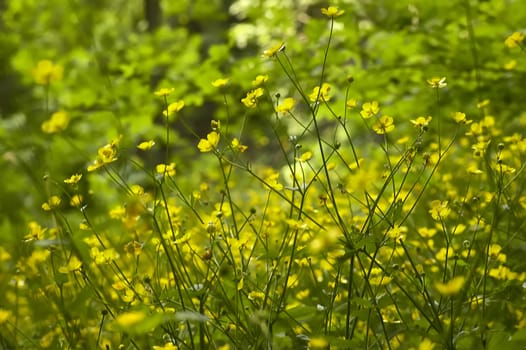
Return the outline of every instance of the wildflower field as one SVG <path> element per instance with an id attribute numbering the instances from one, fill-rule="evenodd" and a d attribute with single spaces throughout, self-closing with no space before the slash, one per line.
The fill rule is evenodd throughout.
<path id="1" fill-rule="evenodd" d="M 526 7 L 522 0 L 353 0 L 327 1 L 93 0 L 0 0 L 0 181 L 0 349 L 451 349 L 526 349 L 526 18 Z"/>

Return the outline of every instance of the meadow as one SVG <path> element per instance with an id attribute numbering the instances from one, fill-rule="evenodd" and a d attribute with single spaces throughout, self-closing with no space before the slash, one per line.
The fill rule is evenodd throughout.
<path id="1" fill-rule="evenodd" d="M 0 73 L 0 181 L 0 349 L 415 349 L 526 349 L 526 117 L 524 97 L 526 76 L 526 13 L 520 0 L 390 1 L 183 1 L 0 1 L 0 60 L 4 68 Z"/>

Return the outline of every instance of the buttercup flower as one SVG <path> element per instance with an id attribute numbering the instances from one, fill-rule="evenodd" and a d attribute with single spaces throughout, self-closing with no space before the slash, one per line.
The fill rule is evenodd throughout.
<path id="1" fill-rule="evenodd" d="M 220 138 L 220 134 L 214 131 L 213 131 L 208 134 L 207 135 L 207 139 L 201 139 L 198 144 L 198 149 L 202 152 L 209 152 L 214 150 L 217 146 L 219 142 Z"/>
<path id="2" fill-rule="evenodd" d="M 376 115 L 379 111 L 379 105 L 377 101 L 372 101 L 374 102 L 367 102 L 362 105 L 362 109 L 360 113 L 362 117 L 362 118 L 367 119 L 372 117 Z"/>
<path id="3" fill-rule="evenodd" d="M 375 123 L 372 127 L 375 132 L 380 135 L 382 134 L 386 134 L 392 131 L 395 127 L 393 122 L 393 118 L 389 116 L 381 116 Z"/>
<path id="4" fill-rule="evenodd" d="M 294 99 L 289 97 L 284 99 L 281 104 L 280 104 L 275 108 L 276 112 L 282 113 L 286 113 L 291 111 L 294 107 L 296 102 Z"/>
<path id="5" fill-rule="evenodd" d="M 327 83 L 323 83 L 321 87 L 317 86 L 315 87 L 309 96 L 309 100 L 312 102 L 316 102 L 319 100 L 317 99 L 324 101 L 329 101 L 331 97 L 330 95 L 331 85 Z"/>
<path id="6" fill-rule="evenodd" d="M 321 13 L 330 18 L 333 18 L 341 16 L 344 12 L 343 10 L 339 10 L 338 7 L 334 6 L 330 6 L 327 8 L 323 8 L 321 9 Z"/>
<path id="7" fill-rule="evenodd" d="M 427 128 L 429 123 L 432 119 L 431 115 L 426 117 L 420 116 L 414 120 L 410 120 L 411 123 L 416 127 L 420 129 L 424 129 Z"/>
<path id="8" fill-rule="evenodd" d="M 226 86 L 228 84 L 229 80 L 228 78 L 219 78 L 221 79 L 217 79 L 211 83 L 214 87 L 219 88 Z"/>
<path id="9" fill-rule="evenodd" d="M 261 87 L 251 91 L 247 93 L 245 97 L 240 101 L 248 108 L 254 108 L 257 106 L 257 102 L 258 98 L 262 96 L 264 91 Z"/>
<path id="10" fill-rule="evenodd" d="M 156 172 L 164 176 L 168 176 L 171 177 L 176 175 L 175 164 L 173 162 L 167 165 L 165 164 L 158 164 L 156 167 Z"/>
<path id="11" fill-rule="evenodd" d="M 60 65 L 55 65 L 52 61 L 48 60 L 42 60 L 37 63 L 37 67 L 33 69 L 32 74 L 37 84 L 46 85 L 54 81 L 58 81 L 62 79 L 63 73 L 63 67 Z"/>
<path id="12" fill-rule="evenodd" d="M 238 151 L 242 153 L 246 151 L 249 148 L 245 145 L 241 144 L 239 140 L 236 138 L 234 138 L 231 143 L 231 146 L 233 150 Z"/>
<path id="13" fill-rule="evenodd" d="M 269 78 L 268 75 L 259 75 L 252 81 L 252 85 L 256 87 L 261 85 L 265 83 L 268 79 Z"/>
<path id="14" fill-rule="evenodd" d="M 75 174 L 64 180 L 64 183 L 68 184 L 72 184 L 73 185 L 78 183 L 82 177 L 82 174 Z"/>
<path id="15" fill-rule="evenodd" d="M 453 118 L 457 124 L 468 124 L 472 123 L 472 120 L 468 120 L 466 117 L 465 113 L 460 112 L 456 112 L 453 114 Z"/>
<path id="16" fill-rule="evenodd" d="M 149 150 L 155 145 L 155 141 L 151 140 L 147 141 L 145 141 L 140 143 L 137 147 L 138 148 L 144 151 Z"/>
<path id="17" fill-rule="evenodd" d="M 41 205 L 43 206 L 41 206 L 44 211 L 50 211 L 58 207 L 61 203 L 61 198 L 57 196 L 52 196 L 48 199 L 49 200 Z"/>
<path id="18" fill-rule="evenodd" d="M 432 78 L 427 80 L 427 83 L 433 88 L 443 88 L 447 86 L 446 79 L 446 77 L 432 77 Z"/>
<path id="19" fill-rule="evenodd" d="M 59 111 L 52 114 L 50 119 L 47 120 L 42 123 L 41 128 L 43 132 L 50 134 L 54 133 L 58 133 L 66 129 L 69 124 L 70 119 L 67 113 L 63 111 Z"/>
<path id="20" fill-rule="evenodd" d="M 525 36 L 524 35 L 522 32 L 514 32 L 514 33 L 507 37 L 505 41 L 505 45 L 509 48 L 514 48 L 518 46 L 521 46 L 522 42 L 523 41 Z"/>
<path id="21" fill-rule="evenodd" d="M 176 89 L 172 88 L 161 88 L 153 93 L 155 94 L 155 95 L 160 97 L 164 97 L 170 95 Z"/>
<path id="22" fill-rule="evenodd" d="M 357 103 L 356 99 L 348 99 L 346 103 L 346 107 L 349 109 L 354 109 L 356 107 Z"/>
<path id="23" fill-rule="evenodd" d="M 179 101 L 172 103 L 168 105 L 167 110 L 164 110 L 163 113 L 164 116 L 168 116 L 172 114 L 180 111 L 184 106 L 184 101 L 180 100 Z"/>
<path id="24" fill-rule="evenodd" d="M 458 276 L 445 283 L 443 283 L 439 282 L 435 283 L 435 287 L 439 293 L 440 294 L 444 296 L 451 296 L 459 293 L 463 286 L 465 282 L 465 277 L 462 276 Z"/>
<path id="25" fill-rule="evenodd" d="M 284 51 L 286 47 L 284 42 L 281 42 L 277 44 L 268 49 L 263 52 L 263 56 L 268 57 L 273 57 L 277 55 L 277 53 Z"/>

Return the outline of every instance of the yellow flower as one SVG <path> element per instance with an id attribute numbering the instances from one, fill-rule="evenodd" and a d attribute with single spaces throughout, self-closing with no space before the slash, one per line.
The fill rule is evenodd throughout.
<path id="1" fill-rule="evenodd" d="M 465 277 L 461 276 L 458 276 L 445 283 L 443 283 L 439 282 L 435 283 L 435 287 L 439 293 L 443 296 L 451 296 L 459 293 L 462 288 L 464 285 L 465 281 Z"/>
<path id="2" fill-rule="evenodd" d="M 151 140 L 147 141 L 145 141 L 140 143 L 137 147 L 138 148 L 144 151 L 149 150 L 155 145 L 155 141 Z"/>
<path id="3" fill-rule="evenodd" d="M 155 95 L 160 97 L 164 97 L 170 95 L 176 89 L 172 88 L 161 88 L 153 93 L 155 94 Z"/>
<path id="4" fill-rule="evenodd" d="M 435 344 L 430 341 L 430 340 L 426 338 L 422 340 L 418 348 L 418 350 L 433 350 L 435 346 Z"/>
<path id="5" fill-rule="evenodd" d="M 289 97 L 284 99 L 281 104 L 280 104 L 275 108 L 276 112 L 282 113 L 286 113 L 291 111 L 294 107 L 296 102 L 294 99 L 294 98 Z"/>
<path id="6" fill-rule="evenodd" d="M 75 174 L 64 180 L 64 183 L 68 184 L 72 184 L 73 185 L 78 183 L 82 177 L 82 174 Z"/>
<path id="7" fill-rule="evenodd" d="M 522 32 L 514 32 L 514 33 L 507 37 L 505 41 L 505 45 L 509 48 L 514 48 L 518 46 L 521 46 L 522 41 L 523 41 L 525 36 L 524 35 Z"/>
<path id="8" fill-rule="evenodd" d="M 447 86 L 446 79 L 446 77 L 432 77 L 432 78 L 427 80 L 427 83 L 433 88 L 443 88 Z"/>
<path id="9" fill-rule="evenodd" d="M 145 319 L 147 315 L 145 313 L 138 311 L 130 311 L 132 312 L 128 312 L 118 315 L 115 321 L 121 326 L 124 327 L 129 327 L 134 326 L 141 322 Z"/>
<path id="10" fill-rule="evenodd" d="M 83 196 L 78 194 L 77 194 L 73 196 L 72 197 L 70 201 L 70 205 L 73 207 L 80 207 L 83 203 Z"/>
<path id="11" fill-rule="evenodd" d="M 352 109 L 356 107 L 357 103 L 356 99 L 349 99 L 348 101 L 347 99 L 346 106 L 348 109 Z"/>
<path id="12" fill-rule="evenodd" d="M 373 125 L 372 127 L 374 131 L 378 134 L 386 134 L 394 130 L 395 126 L 393 122 L 393 118 L 389 116 L 385 116 L 380 117 Z"/>
<path id="13" fill-rule="evenodd" d="M 242 145 L 238 139 L 236 138 L 234 138 L 231 143 L 231 146 L 233 150 L 238 151 L 242 153 L 246 151 L 249 148 L 245 145 Z"/>
<path id="14" fill-rule="evenodd" d="M 214 150 L 217 146 L 219 142 L 220 138 L 220 134 L 214 131 L 213 131 L 208 134 L 207 135 L 207 139 L 200 139 L 200 140 L 197 146 L 201 153 L 202 152 L 209 152 Z"/>
<path id="15" fill-rule="evenodd" d="M 61 198 L 57 196 L 52 196 L 48 199 L 49 200 L 41 205 L 42 209 L 46 211 L 50 211 L 58 207 L 61 203 Z"/>
<path id="16" fill-rule="evenodd" d="M 173 113 L 178 112 L 185 106 L 184 101 L 180 100 L 179 101 L 169 104 L 166 111 L 165 109 L 163 112 L 163 115 L 166 116 L 172 115 Z"/>
<path id="17" fill-rule="evenodd" d="M 338 7 L 334 6 L 330 6 L 327 8 L 322 8 L 321 11 L 322 14 L 330 18 L 333 18 L 341 16 L 344 12 L 343 10 L 339 10 Z"/>
<path id="18" fill-rule="evenodd" d="M 228 84 L 229 80 L 228 78 L 220 78 L 215 80 L 211 83 L 213 87 L 220 88 L 226 86 Z"/>
<path id="19" fill-rule="evenodd" d="M 268 75 L 259 75 L 252 81 L 252 85 L 256 87 L 261 85 L 265 83 L 268 79 Z"/>
<path id="20" fill-rule="evenodd" d="M 277 44 L 268 49 L 263 52 L 263 56 L 268 57 L 273 57 L 277 55 L 277 53 L 284 51 L 286 47 L 284 42 L 281 42 Z"/>
<path id="21" fill-rule="evenodd" d="M 427 128 L 429 123 L 432 119 L 431 115 L 426 117 L 420 116 L 414 120 L 410 120 L 411 123 L 416 127 L 420 129 L 422 129 Z"/>
<path id="22" fill-rule="evenodd" d="M 63 111 L 59 111 L 52 114 L 50 119 L 43 122 L 41 126 L 42 131 L 49 134 L 56 133 L 60 132 L 66 129 L 69 123 L 70 119 L 67 113 Z"/>
<path id="23" fill-rule="evenodd" d="M 63 73 L 63 67 L 60 65 L 56 65 L 52 62 L 48 60 L 42 60 L 37 63 L 37 67 L 32 70 L 32 74 L 37 84 L 46 85 L 54 81 L 58 81 L 62 79 Z"/>
<path id="24" fill-rule="evenodd" d="M 362 109 L 360 113 L 362 117 L 362 118 L 367 119 L 372 117 L 376 115 L 379 111 L 379 105 L 377 101 L 373 101 L 371 102 L 367 102 L 362 105 Z"/>
<path id="25" fill-rule="evenodd" d="M 257 88 L 247 93 L 245 97 L 240 101 L 248 108 L 254 108 L 257 106 L 257 102 L 258 98 L 262 96 L 264 92 L 265 91 L 261 88 Z"/>
<path id="26" fill-rule="evenodd" d="M 178 350 L 178 347 L 172 343 L 167 343 L 163 346 L 153 346 L 153 350 Z"/>
<path id="27" fill-rule="evenodd" d="M 316 102 L 320 99 L 323 101 L 329 101 L 330 99 L 330 95 L 331 85 L 327 83 L 323 83 L 321 87 L 317 86 L 314 88 L 309 96 L 309 100 L 312 102 Z"/>
<path id="28" fill-rule="evenodd" d="M 313 154 L 311 151 L 308 151 L 304 153 L 298 158 L 296 158 L 296 161 L 302 162 L 306 162 L 312 158 Z"/>
<path id="29" fill-rule="evenodd" d="M 68 265 L 63 266 L 58 269 L 60 273 L 66 274 L 70 272 L 76 271 L 80 269 L 82 265 L 82 263 L 76 256 L 72 256 L 67 264 Z"/>
<path id="30" fill-rule="evenodd" d="M 448 206 L 448 201 L 445 201 L 435 200 L 431 202 L 431 208 L 429 212 L 434 220 L 440 220 L 445 218 L 449 215 L 450 211 L 450 209 Z"/>
<path id="31" fill-rule="evenodd" d="M 120 140 L 121 139 L 114 139 L 111 143 L 107 144 L 102 147 L 98 149 L 98 155 L 96 159 L 87 167 L 87 171 L 90 172 L 95 170 L 107 164 L 115 161 L 118 159 L 117 154 L 117 146 Z"/>
<path id="32" fill-rule="evenodd" d="M 165 164 L 158 164 L 156 167 L 156 172 L 164 176 L 165 175 L 171 177 L 176 175 L 175 164 L 173 162 L 167 165 Z"/>
<path id="33" fill-rule="evenodd" d="M 27 241 L 39 240 L 42 239 L 44 234 L 47 230 L 47 228 L 44 228 L 36 222 L 34 221 L 33 221 L 28 224 L 29 229 L 29 233 L 24 236 L 24 240 Z"/>
<path id="34" fill-rule="evenodd" d="M 2 324 L 12 317 L 11 311 L 3 309 L 0 309 L 0 324 Z"/>
<path id="35" fill-rule="evenodd" d="M 466 114 L 461 112 L 455 112 L 453 115 L 453 119 L 454 119 L 456 123 L 461 124 L 467 124 L 465 125 L 472 123 L 472 120 L 468 120 L 466 117 Z"/>

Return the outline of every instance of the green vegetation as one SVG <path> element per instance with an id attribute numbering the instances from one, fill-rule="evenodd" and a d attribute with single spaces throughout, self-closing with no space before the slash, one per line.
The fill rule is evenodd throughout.
<path id="1" fill-rule="evenodd" d="M 526 114 L 523 100 L 526 71 L 524 30 L 526 14 L 522 0 L 395 1 L 343 0 L 329 4 L 316 1 L 145 1 L 0 0 L 0 62 L 1 164 L 0 217 L 0 347 L 6 349 L 475 349 L 523 349 L 526 343 L 526 137 Z"/>

